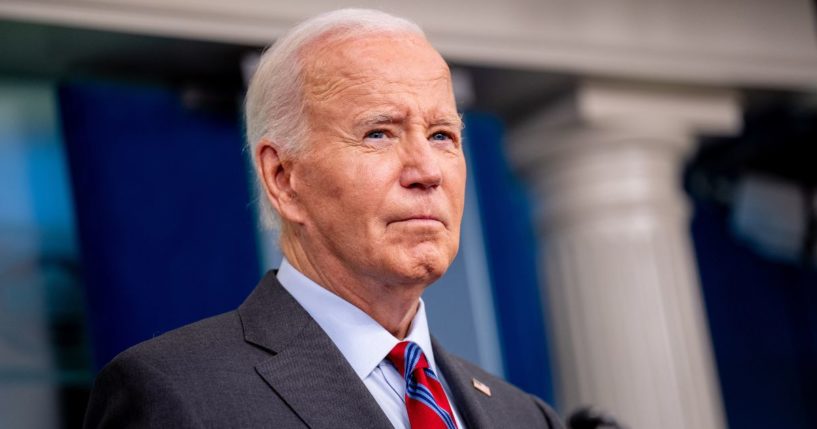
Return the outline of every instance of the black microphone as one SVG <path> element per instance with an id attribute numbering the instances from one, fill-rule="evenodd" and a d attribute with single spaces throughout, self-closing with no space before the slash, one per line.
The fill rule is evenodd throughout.
<path id="1" fill-rule="evenodd" d="M 588 406 L 579 409 L 573 412 L 568 421 L 569 429 L 627 429 L 618 423 L 611 415 L 596 407 Z"/>

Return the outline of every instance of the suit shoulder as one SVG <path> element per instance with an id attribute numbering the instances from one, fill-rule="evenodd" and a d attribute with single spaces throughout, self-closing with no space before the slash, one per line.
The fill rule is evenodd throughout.
<path id="1" fill-rule="evenodd" d="M 178 360 L 184 359 L 188 364 L 194 362 L 198 359 L 217 354 L 221 350 L 225 350 L 243 343 L 241 323 L 235 310 L 195 322 L 167 332 L 135 345 L 122 352 L 111 361 L 107 366 L 124 365 L 136 361 L 147 364 L 159 369 Z"/>
<path id="2" fill-rule="evenodd" d="M 289 416 L 281 402 L 276 402 L 274 392 L 256 372 L 256 365 L 270 357 L 269 353 L 245 341 L 241 320 L 235 310 L 173 330 L 136 345 L 122 352 L 104 367 L 96 377 L 86 413 L 86 428 L 127 427 L 260 427 L 262 421 L 272 413 L 278 418 Z M 259 408 L 263 403 L 267 408 L 261 413 L 248 411 Z"/>
<path id="3" fill-rule="evenodd" d="M 194 406 L 190 392 L 201 391 L 205 386 L 197 385 L 196 374 L 213 372 L 214 365 L 207 361 L 207 349 L 217 350 L 225 347 L 231 332 L 236 332 L 237 316 L 232 312 L 209 318 L 177 329 L 138 344 L 122 352 L 104 367 L 96 377 L 89 401 L 84 424 L 85 428 L 136 427 L 155 428 L 162 427 L 201 427 L 200 414 Z"/>

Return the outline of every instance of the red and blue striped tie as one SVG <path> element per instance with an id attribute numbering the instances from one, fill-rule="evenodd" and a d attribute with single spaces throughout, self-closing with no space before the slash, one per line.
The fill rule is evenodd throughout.
<path id="1" fill-rule="evenodd" d="M 397 344 L 389 353 L 388 358 L 403 376 L 406 383 L 405 402 L 411 428 L 420 429 L 457 429 L 455 418 L 441 383 L 429 365 L 420 347 L 413 342 L 405 341 Z"/>

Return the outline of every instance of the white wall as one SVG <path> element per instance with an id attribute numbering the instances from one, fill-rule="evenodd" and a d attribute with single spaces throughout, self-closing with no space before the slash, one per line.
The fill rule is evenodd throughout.
<path id="1" fill-rule="evenodd" d="M 522 67 L 587 75 L 734 86 L 755 86 L 775 88 L 817 88 L 817 43 L 814 8 L 809 0 L 504 0 L 399 1 L 393 0 L 362 0 L 354 2 L 339 2 L 335 0 L 305 0 L 294 2 L 279 2 L 263 0 L 66 0 L 6 0 L 0 4 L 0 17 L 149 34 L 167 35 L 264 46 L 299 19 L 346 5 L 376 7 L 415 19 L 426 29 L 433 42 L 449 59 L 472 64 Z"/>

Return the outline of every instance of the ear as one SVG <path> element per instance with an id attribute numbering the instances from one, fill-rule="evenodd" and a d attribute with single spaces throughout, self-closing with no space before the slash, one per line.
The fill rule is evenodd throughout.
<path id="1" fill-rule="evenodd" d="M 265 195 L 268 200 L 284 221 L 295 223 L 301 223 L 302 217 L 302 211 L 293 188 L 292 162 L 281 158 L 279 150 L 269 141 L 263 138 L 256 147 L 256 168 L 259 173 Z"/>

